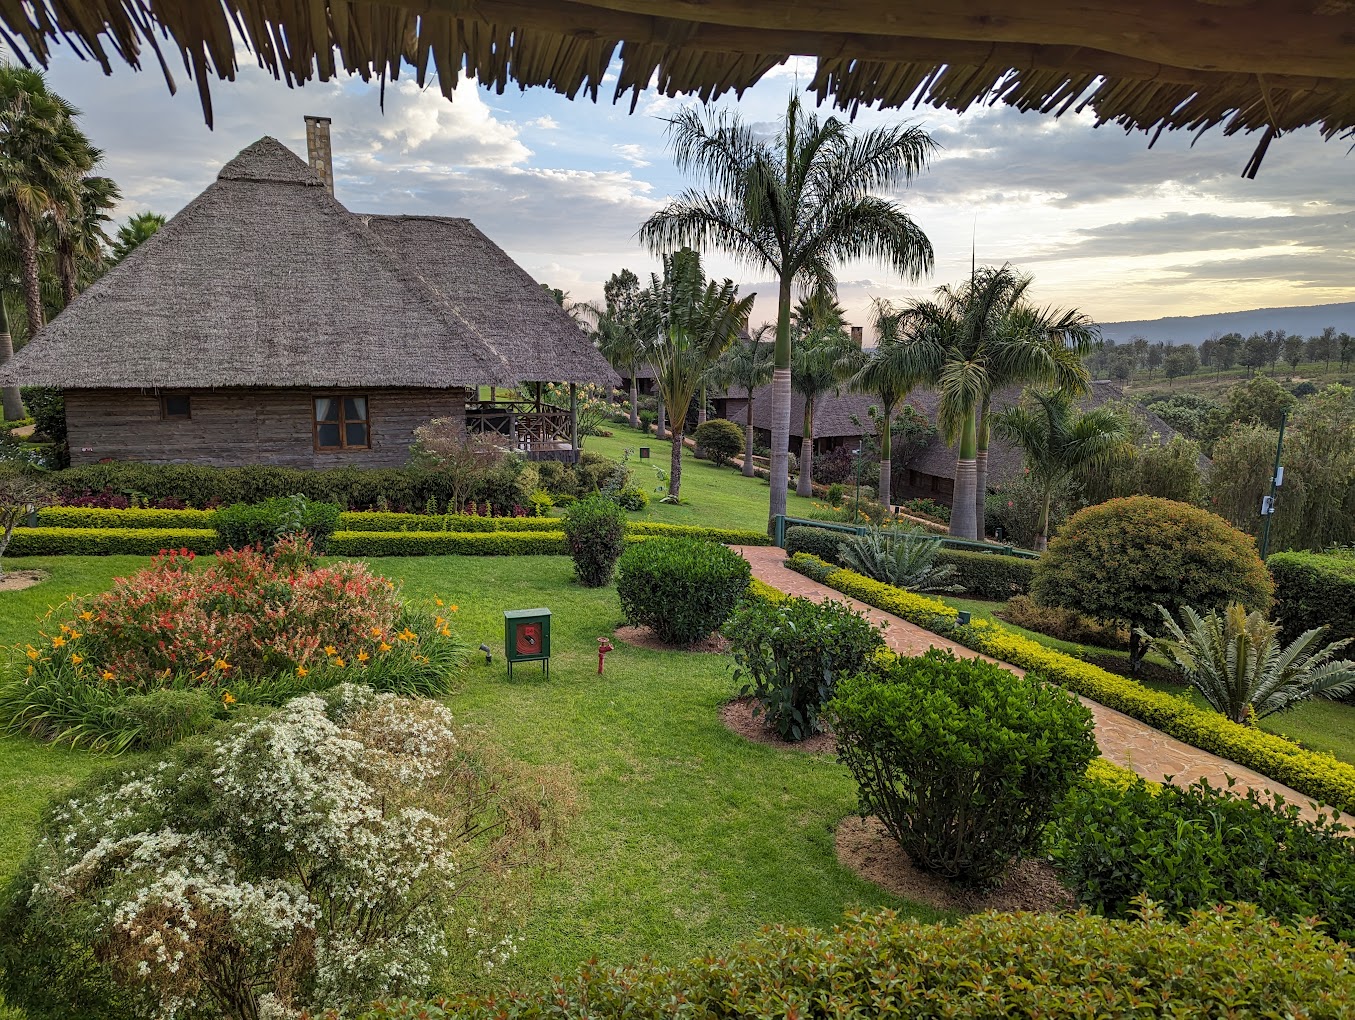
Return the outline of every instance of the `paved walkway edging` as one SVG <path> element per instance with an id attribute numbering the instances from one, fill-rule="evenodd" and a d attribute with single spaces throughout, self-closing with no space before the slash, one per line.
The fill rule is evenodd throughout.
<path id="1" fill-rule="evenodd" d="M 1235 781 L 1235 788 L 1281 794 L 1287 802 L 1301 805 L 1304 817 L 1315 818 L 1319 813 L 1311 798 L 1256 771 L 1186 743 L 1128 715 L 1079 695 L 1079 700 L 1093 713 L 1096 739 L 1104 757 L 1152 781 L 1161 782 L 1169 777 L 1174 784 L 1186 786 L 1203 777 L 1215 786 L 1226 786 L 1230 778 Z M 784 566 L 785 550 L 774 547 L 731 547 L 749 560 L 754 577 L 788 594 L 820 601 L 830 599 L 847 603 L 873 621 L 885 624 L 884 638 L 893 650 L 907 655 L 918 655 L 930 648 L 946 648 L 960 656 L 998 661 L 879 609 L 853 599 Z M 1341 813 L 1341 822 L 1355 828 L 1355 817 Z M 1024 676 L 1024 669 L 1002 662 L 998 665 Z"/>

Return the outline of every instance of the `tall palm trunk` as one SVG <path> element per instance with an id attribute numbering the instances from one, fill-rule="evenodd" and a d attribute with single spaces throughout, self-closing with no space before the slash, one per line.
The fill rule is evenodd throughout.
<path id="1" fill-rule="evenodd" d="M 742 474 L 747 477 L 754 477 L 754 465 L 753 461 L 754 449 L 753 398 L 753 390 L 749 388 L 746 406 L 745 450 Z"/>
<path id="2" fill-rule="evenodd" d="M 989 402 L 985 401 L 981 411 L 976 430 L 976 452 L 975 456 L 976 470 L 975 513 L 976 523 L 975 528 L 977 540 L 982 541 L 986 538 L 986 523 L 987 469 L 989 438 Z"/>
<path id="3" fill-rule="evenodd" d="M 19 385 L 0 388 L 0 405 L 3 409 L 3 416 L 6 421 L 14 421 L 23 418 L 24 414 Z M 0 369 L 9 362 L 14 354 L 12 337 L 3 294 L 0 294 Z"/>
<path id="4" fill-rule="evenodd" d="M 681 460 L 683 441 L 684 423 L 678 419 L 675 426 L 671 431 L 671 449 L 668 493 L 675 498 L 679 496 L 680 490 L 682 465 Z"/>
<path id="5" fill-rule="evenodd" d="M 707 421 L 707 389 L 705 385 L 701 385 L 699 397 L 700 402 L 698 408 L 696 421 L 697 427 L 703 424 Z"/>
<path id="6" fill-rule="evenodd" d="M 632 428 L 639 429 L 638 396 L 638 386 L 634 364 L 631 368 L 629 398 L 630 406 L 629 419 L 629 423 Z"/>
<path id="7" fill-rule="evenodd" d="M 666 407 L 660 399 L 658 407 L 656 426 L 656 438 L 662 440 L 667 437 L 666 416 Z"/>
<path id="8" fill-rule="evenodd" d="M 774 368 L 771 392 L 772 427 L 770 457 L 770 494 L 768 532 L 773 533 L 776 516 L 786 514 L 789 477 L 788 473 L 789 433 L 791 403 L 790 338 L 791 278 L 783 276 L 779 291 L 777 333 L 774 350 Z"/>
<path id="9" fill-rule="evenodd" d="M 971 411 L 966 417 L 962 432 L 957 463 L 949 534 L 961 539 L 974 540 L 976 535 L 976 506 L 975 489 L 977 482 L 976 459 L 976 435 L 975 412 Z"/>
<path id="10" fill-rule="evenodd" d="M 71 304 L 77 296 L 78 271 L 74 247 L 68 238 L 63 238 L 58 243 L 58 271 L 63 297 L 63 309 Z"/>
<path id="11" fill-rule="evenodd" d="M 16 231 L 19 250 L 25 305 L 28 321 L 28 336 L 31 340 L 45 323 L 41 296 L 40 275 L 35 224 L 27 211 L 20 207 L 16 219 Z"/>
<path id="12" fill-rule="evenodd" d="M 806 398 L 799 466 L 799 471 L 796 490 L 797 495 L 804 497 L 812 497 L 813 433 L 814 400 Z"/>
<path id="13" fill-rule="evenodd" d="M 883 426 L 880 441 L 879 482 L 877 495 L 880 503 L 888 512 L 892 507 L 892 466 L 891 462 L 892 446 L 891 427 L 892 406 L 886 405 L 883 411 L 882 422 Z"/>
<path id="14" fill-rule="evenodd" d="M 1038 530 L 1034 544 L 1036 552 L 1042 553 L 1047 551 L 1052 489 L 1045 490 Z"/>

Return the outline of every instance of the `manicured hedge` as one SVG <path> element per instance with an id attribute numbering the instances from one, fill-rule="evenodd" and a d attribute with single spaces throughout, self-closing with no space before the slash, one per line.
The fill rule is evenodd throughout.
<path id="1" fill-rule="evenodd" d="M 650 962 L 616 968 L 592 964 L 541 989 L 432 1003 L 399 1001 L 377 1005 L 358 1020 L 503 1020 L 723 1018 L 727 1020 L 804 1017 L 993 1020 L 1009 1017 L 1040 1017 L 1056 1020 L 1091 1017 L 1190 1020 L 1225 1017 L 1339 1018 L 1355 1015 L 1355 961 L 1345 945 L 1307 927 L 1282 927 L 1248 904 L 1194 913 L 1183 923 L 1170 922 L 1151 909 L 1131 920 L 1111 920 L 1085 913 L 980 914 L 949 924 L 925 924 L 890 913 L 852 917 L 830 932 L 780 925 L 721 955 L 710 954 L 670 968 Z"/>
<path id="2" fill-rule="evenodd" d="M 447 555 L 564 555 L 568 552 L 563 532 L 399 532 L 339 531 L 332 536 L 329 548 L 330 554 L 357 557 Z"/>
<path id="3" fill-rule="evenodd" d="M 849 533 L 806 525 L 797 525 L 785 530 L 785 549 L 788 556 L 804 553 L 814 556 L 829 563 L 836 564 L 840 563 L 840 552 L 842 544 L 853 537 Z"/>
<path id="4" fill-rule="evenodd" d="M 957 572 L 953 580 L 964 588 L 965 594 L 973 598 L 989 600 L 1004 601 L 1014 595 L 1025 594 L 1028 590 L 1036 560 L 1027 558 L 992 553 L 943 548 L 937 555 L 937 565 L 953 565 Z"/>
<path id="5" fill-rule="evenodd" d="M 165 529 L 191 529 L 204 530 L 213 528 L 214 511 L 189 509 L 110 509 L 57 506 L 40 509 L 37 513 L 38 526 L 53 528 L 87 528 L 128 530 Z"/>
<path id="6" fill-rule="evenodd" d="M 694 525 L 671 524 L 660 522 L 636 521 L 627 524 L 627 535 L 653 535 L 674 538 L 686 537 L 719 542 L 724 544 L 758 546 L 769 546 L 773 544 L 772 538 L 764 532 L 744 529 L 717 528 Z"/>
<path id="7" fill-rule="evenodd" d="M 1271 555 L 1265 562 L 1275 580 L 1276 592 L 1275 613 L 1283 628 L 1285 641 L 1289 641 L 1308 629 L 1325 625 L 1330 628 L 1323 639 L 1328 641 L 1355 637 L 1355 556 L 1324 555 L 1307 552 L 1284 552 Z M 1355 655 L 1349 648 L 1346 654 Z"/>
<path id="8" fill-rule="evenodd" d="M 544 517 L 496 517 L 456 514 L 429 515 L 374 511 L 356 511 L 340 514 L 339 529 L 345 531 L 400 532 L 435 532 L 442 531 L 483 533 L 525 531 L 537 532 L 550 531 L 563 532 L 563 523 L 560 518 Z"/>
<path id="9" fill-rule="evenodd" d="M 202 554 L 217 550 L 218 534 L 212 529 L 135 529 L 39 527 L 15 529 L 6 554 L 12 556 L 73 555 L 153 555 L 164 549 L 186 549 Z"/>
<path id="10" fill-rule="evenodd" d="M 964 628 L 954 623 L 957 611 L 936 600 L 903 591 L 801 554 L 790 559 L 787 565 L 841 592 L 947 636 L 972 649 L 1027 670 L 1038 671 L 1043 678 L 1146 723 L 1185 742 L 1255 770 L 1321 802 L 1355 814 L 1355 766 L 1325 753 L 1307 750 L 1282 737 L 1232 722 L 1218 713 L 1194 707 L 1188 700 L 1158 691 L 1042 645 L 995 624 L 979 620 Z"/>

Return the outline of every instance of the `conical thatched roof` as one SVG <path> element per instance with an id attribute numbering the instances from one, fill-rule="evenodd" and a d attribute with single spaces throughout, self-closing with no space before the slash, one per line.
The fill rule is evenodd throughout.
<path id="1" fill-rule="evenodd" d="M 619 381 L 612 368 L 576 324 L 524 269 L 466 218 L 370 215 L 362 217 L 367 226 L 391 252 L 402 252 L 411 258 L 422 280 L 490 342 L 524 380 L 613 384 Z"/>
<path id="2" fill-rule="evenodd" d="M 1348 0 L 879 0 L 830 3 L 743 0 L 661 3 L 644 0 L 320 0 L 65 0 L 55 3 L 0 3 L 0 32 L 46 65 L 52 45 L 63 41 L 110 69 L 114 60 L 168 67 L 181 55 L 199 90 L 210 123 L 209 79 L 235 77 L 235 39 L 242 38 L 264 68 L 293 85 L 346 72 L 387 80 L 412 66 L 421 85 L 434 75 L 449 97 L 463 72 L 502 91 L 508 83 L 545 86 L 572 97 L 582 91 L 596 99 L 614 53 L 621 47 L 615 96 L 653 86 L 667 94 L 740 92 L 792 54 L 819 58 L 812 88 L 841 105 L 929 103 L 958 110 L 991 101 L 1057 113 L 1088 107 L 1100 120 L 1143 131 L 1222 129 L 1263 133 L 1246 172 L 1254 173 L 1273 136 L 1315 124 L 1329 137 L 1355 131 L 1355 4 Z"/>
<path id="3" fill-rule="evenodd" d="M 334 199 L 308 165 L 275 139 L 265 137 L 244 150 L 220 171 L 217 181 L 54 319 L 8 365 L 6 375 L 24 382 L 75 388 L 187 388 L 253 386 L 355 387 L 371 385 L 438 388 L 539 380 L 541 370 L 558 365 L 572 374 L 545 376 L 553 380 L 610 380 L 610 369 L 568 317 L 504 253 L 467 224 L 455 233 L 483 241 L 474 251 L 415 249 L 389 230 L 380 235 Z M 467 299 L 464 315 L 455 289 L 488 285 L 504 296 L 504 324 L 485 336 L 476 326 L 494 324 L 492 303 Z M 457 268 L 461 251 L 478 264 Z M 500 341 L 513 353 L 512 365 L 498 347 Z"/>

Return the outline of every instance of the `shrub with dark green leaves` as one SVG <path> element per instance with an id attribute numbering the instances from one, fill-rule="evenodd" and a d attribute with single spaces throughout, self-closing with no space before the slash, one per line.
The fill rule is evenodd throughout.
<path id="1" fill-rule="evenodd" d="M 332 503 L 313 502 L 300 494 L 267 500 L 253 504 L 238 504 L 218 509 L 212 518 L 223 548 L 239 549 L 257 545 L 267 551 L 281 538 L 306 533 L 315 552 L 320 555 L 327 551 L 330 538 L 336 529 L 342 507 Z"/>
<path id="2" fill-rule="evenodd" d="M 1281 625 L 1283 639 L 1288 642 L 1312 627 L 1327 626 L 1326 640 L 1355 638 L 1355 557 L 1304 552 L 1282 552 L 1270 556 L 1265 562 L 1275 581 L 1275 615 Z"/>
<path id="3" fill-rule="evenodd" d="M 1057 803 L 1083 775 L 1097 751 L 1090 712 L 1069 693 L 980 659 L 958 659 L 948 651 L 933 649 L 920 657 L 901 657 L 885 669 L 843 680 L 824 710 L 837 737 L 839 756 L 858 783 L 861 813 L 876 815 L 918 867 L 952 880 L 984 888 L 997 882 L 1015 857 L 1034 851 Z"/>
<path id="4" fill-rule="evenodd" d="M 1249 789 L 1245 797 L 1201 780 L 1188 787 L 1150 785 L 1140 780 L 1122 790 L 1091 782 L 1080 784 L 1065 799 L 1048 831 L 1046 848 L 1052 862 L 1079 900 L 1097 913 L 1115 917 L 1131 916 L 1137 896 L 1147 896 L 1172 916 L 1183 916 L 1192 910 L 1235 901 L 1253 902 L 1268 914 L 1292 922 L 1315 916 L 1325 922 L 1327 932 L 1348 942 L 1355 939 L 1355 842 L 1341 834 L 1350 831 L 1326 817 L 1313 821 L 1302 818 L 1299 806 Z"/>
<path id="5" fill-rule="evenodd" d="M 649 495 L 641 488 L 637 486 L 627 486 L 616 494 L 616 499 L 623 509 L 633 512 L 644 510 L 649 505 Z"/>
<path id="6" fill-rule="evenodd" d="M 743 680 L 742 695 L 752 694 L 770 726 L 785 740 L 801 741 L 823 730 L 819 710 L 833 695 L 840 678 L 850 676 L 866 668 L 876 650 L 884 645 L 879 628 L 845 603 L 830 600 L 820 603 L 803 598 L 793 598 L 775 603 L 752 599 L 737 609 L 724 628 L 736 664 L 735 681 Z"/>
<path id="7" fill-rule="evenodd" d="M 650 628 L 662 641 L 685 646 L 708 636 L 725 622 L 748 590 L 751 573 L 748 561 L 723 546 L 693 539 L 654 538 L 629 546 L 618 563 L 617 589 L 626 623 Z"/>
<path id="8" fill-rule="evenodd" d="M 830 563 L 841 564 L 840 554 L 842 545 L 853 537 L 848 533 L 805 525 L 789 527 L 785 533 L 785 547 L 787 555 L 792 556 L 798 553 L 808 553 Z"/>
<path id="9" fill-rule="evenodd" d="M 937 557 L 936 563 L 955 567 L 954 581 L 960 585 L 969 597 L 988 600 L 1004 601 L 1013 596 L 1025 594 L 1029 588 L 1036 559 L 1031 558 L 956 549 L 943 548 Z"/>
<path id="10" fill-rule="evenodd" d="M 829 933 L 799 926 L 776 926 L 727 952 L 667 968 L 648 962 L 617 968 L 589 965 L 576 974 L 527 993 L 430 1003 L 391 1001 L 375 1006 L 358 1020 L 553 1020 L 585 1016 L 598 1020 L 665 1020 L 715 1017 L 730 1020 L 806 1017 L 983 1020 L 1018 1017 L 1076 1020 L 1090 1016 L 1119 1020 L 1215 1020 L 1222 1017 L 1299 1017 L 1326 1020 L 1355 1016 L 1355 959 L 1347 946 L 1309 928 L 1279 926 L 1248 904 L 1195 914 L 1182 924 L 1166 920 L 1152 907 L 1127 922 L 1082 914 L 1039 913 L 974 915 L 951 924 L 926 924 L 889 913 L 852 917 Z"/>
<path id="11" fill-rule="evenodd" d="M 1042 604 L 1066 608 L 1099 619 L 1116 620 L 1130 627 L 1131 664 L 1136 666 L 1145 646 L 1136 632 L 1139 627 L 1155 633 L 1160 623 L 1159 604 L 1174 613 L 1186 604 L 1206 612 L 1236 600 L 1252 610 L 1270 607 L 1274 587 L 1252 539 L 1216 515 L 1196 506 L 1152 497 L 1138 496 L 1113 500 L 1081 510 L 1071 517 L 1035 566 L 1030 593 Z"/>
<path id="12" fill-rule="evenodd" d="M 625 524 L 624 512 L 615 501 L 596 493 L 578 501 L 566 509 L 563 518 L 567 544 L 575 566 L 575 574 L 578 581 L 588 587 L 600 587 L 610 583 L 618 560 L 624 548 Z"/>
<path id="13" fill-rule="evenodd" d="M 697 427 L 693 435 L 697 448 L 701 450 L 718 466 L 722 466 L 729 460 L 742 452 L 744 444 L 744 433 L 742 428 L 735 423 L 726 419 L 717 418 L 708 420 Z"/>

